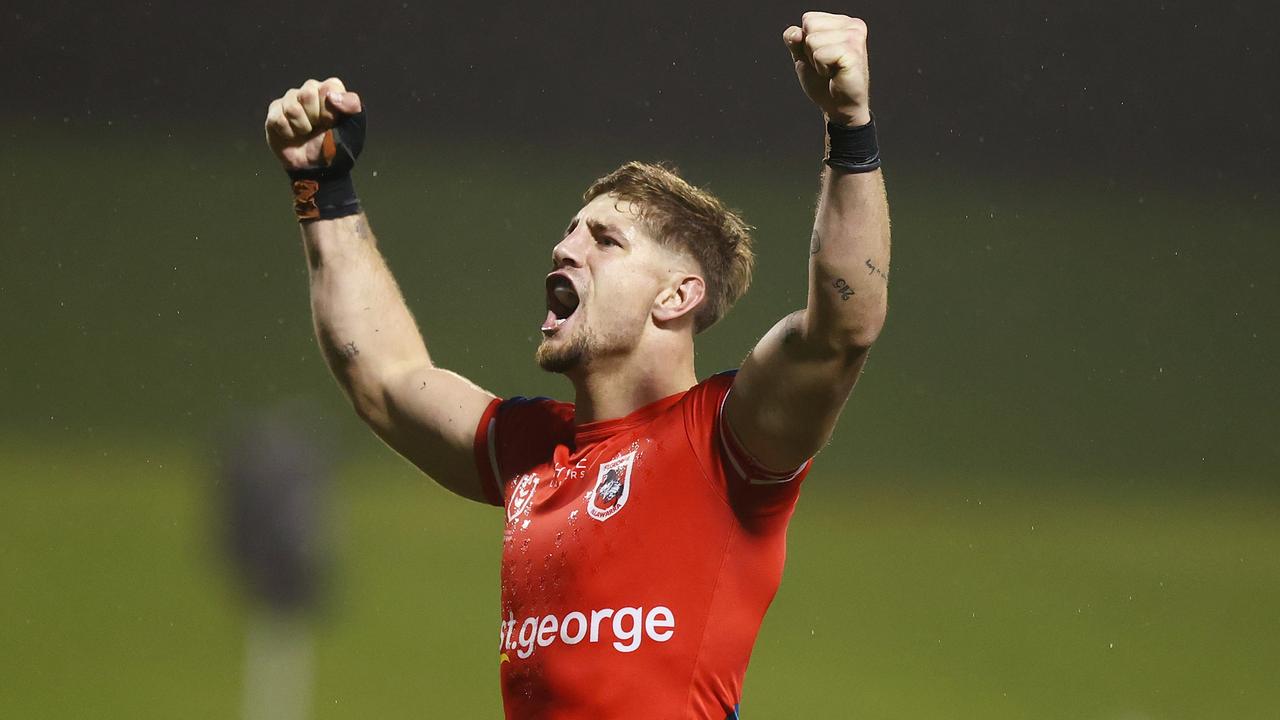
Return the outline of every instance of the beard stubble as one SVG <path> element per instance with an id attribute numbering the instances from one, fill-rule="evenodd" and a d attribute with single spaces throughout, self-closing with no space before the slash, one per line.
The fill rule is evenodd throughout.
<path id="1" fill-rule="evenodd" d="M 643 329 L 643 319 L 638 319 L 624 327 L 616 326 L 605 332 L 593 330 L 587 316 L 582 316 L 573 331 L 573 335 L 559 347 L 551 346 L 549 338 L 542 341 L 536 350 L 535 359 L 544 371 L 561 374 L 584 367 L 593 361 L 608 356 L 628 354 L 637 344 Z"/>
<path id="2" fill-rule="evenodd" d="M 565 373 L 581 365 L 590 354 L 590 339 L 584 334 L 575 334 L 568 342 L 559 347 L 553 347 L 546 338 L 542 341 L 536 351 L 535 358 L 540 367 L 545 371 L 553 373 Z"/>

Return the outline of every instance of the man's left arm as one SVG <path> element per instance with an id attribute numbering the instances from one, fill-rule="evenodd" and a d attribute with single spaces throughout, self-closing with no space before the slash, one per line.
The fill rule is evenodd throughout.
<path id="1" fill-rule="evenodd" d="M 762 467 L 779 471 L 793 470 L 812 456 L 827 442 L 886 318 L 890 235 L 887 199 L 873 139 L 868 98 L 869 80 L 865 23 L 852 17 L 822 13 L 805 13 L 801 27 L 789 27 L 784 34 L 801 86 L 834 126 L 829 156 L 838 167 L 824 168 L 810 250 L 807 307 L 784 318 L 764 336 L 743 363 L 725 403 L 724 421 L 739 443 Z M 865 128 L 850 135 L 846 129 Z"/>

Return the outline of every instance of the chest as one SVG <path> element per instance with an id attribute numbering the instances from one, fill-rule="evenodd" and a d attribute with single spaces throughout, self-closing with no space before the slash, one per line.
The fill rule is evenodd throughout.
<path id="1" fill-rule="evenodd" d="M 690 550 L 716 534 L 716 527 L 723 523 L 722 503 L 715 497 L 686 444 L 652 436 L 606 441 L 575 451 L 562 444 L 556 447 L 549 461 L 508 480 L 502 568 L 503 596 L 507 603 L 525 607 L 550 606 L 612 593 L 623 587 L 660 584 L 666 570 L 691 561 Z"/>

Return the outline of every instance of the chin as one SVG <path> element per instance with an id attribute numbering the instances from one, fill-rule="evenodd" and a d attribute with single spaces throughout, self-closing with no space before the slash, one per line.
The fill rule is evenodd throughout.
<path id="1" fill-rule="evenodd" d="M 535 356 L 537 363 L 544 371 L 563 374 L 582 366 L 586 355 L 586 343 L 580 338 L 574 337 L 565 342 L 556 343 L 554 338 L 548 338 L 543 340 L 537 349 Z"/>
<path id="2" fill-rule="evenodd" d="M 638 344 L 640 328 L 636 327 L 630 332 L 617 327 L 603 333 L 582 322 L 543 339 L 536 352 L 535 357 L 540 367 L 545 371 L 562 374 L 585 369 L 588 365 L 601 360 L 626 355 L 632 352 Z M 568 336 L 563 336 L 567 330 Z"/>

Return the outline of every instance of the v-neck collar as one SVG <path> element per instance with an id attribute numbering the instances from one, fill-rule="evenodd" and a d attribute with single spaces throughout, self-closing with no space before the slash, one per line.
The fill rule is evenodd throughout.
<path id="1" fill-rule="evenodd" d="M 650 421 L 676 404 L 689 390 L 684 390 L 640 407 L 626 416 L 576 425 L 574 435 L 575 447 L 580 448 L 605 439 L 621 431 L 640 426 Z"/>

